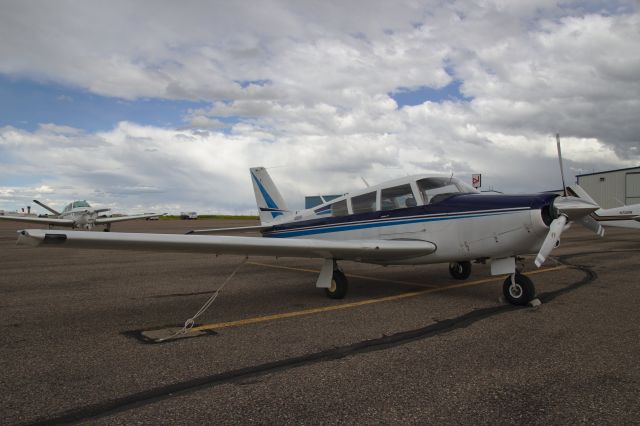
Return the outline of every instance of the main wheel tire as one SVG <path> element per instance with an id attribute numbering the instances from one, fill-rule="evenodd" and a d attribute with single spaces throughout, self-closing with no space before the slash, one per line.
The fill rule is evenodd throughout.
<path id="1" fill-rule="evenodd" d="M 459 280 L 465 280 L 470 277 L 471 271 L 471 263 L 468 261 L 464 261 L 462 262 L 453 262 L 449 264 L 449 272 L 452 277 Z"/>
<path id="2" fill-rule="evenodd" d="M 348 289 L 348 281 L 345 275 L 339 270 L 335 270 L 333 273 L 331 285 L 330 287 L 325 289 L 326 294 L 329 298 L 336 299 L 341 299 L 345 297 L 347 293 Z"/>
<path id="3" fill-rule="evenodd" d="M 511 276 L 507 277 L 503 284 L 503 293 L 505 297 L 511 304 L 519 306 L 526 306 L 535 296 L 535 287 L 532 281 L 524 275 L 520 274 L 515 274 L 514 281 L 516 285 L 512 285 Z"/>

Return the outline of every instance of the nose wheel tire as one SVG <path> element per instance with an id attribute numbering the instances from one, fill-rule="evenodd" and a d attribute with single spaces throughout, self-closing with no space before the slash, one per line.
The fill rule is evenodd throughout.
<path id="1" fill-rule="evenodd" d="M 462 262 L 453 262 L 449 264 L 449 272 L 452 277 L 459 280 L 466 280 L 470 276 L 471 272 L 471 263 L 468 261 L 464 261 Z"/>
<path id="2" fill-rule="evenodd" d="M 535 288 L 533 283 L 527 276 L 520 274 L 515 274 L 512 281 L 512 276 L 507 277 L 503 284 L 503 293 L 506 300 L 513 305 L 522 306 L 527 305 L 535 296 Z"/>
<path id="3" fill-rule="evenodd" d="M 338 270 L 334 270 L 330 287 L 325 289 L 326 294 L 329 298 L 336 299 L 341 299 L 345 297 L 347 293 L 348 289 L 348 281 L 346 277 L 342 272 Z"/>

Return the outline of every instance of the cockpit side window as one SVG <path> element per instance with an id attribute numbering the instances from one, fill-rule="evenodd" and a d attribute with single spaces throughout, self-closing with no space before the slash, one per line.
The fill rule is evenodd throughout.
<path id="1" fill-rule="evenodd" d="M 391 210 L 400 208 L 413 207 L 417 205 L 415 198 L 411 189 L 411 184 L 404 184 L 396 187 L 386 188 L 381 190 L 381 210 Z"/>
<path id="2" fill-rule="evenodd" d="M 351 201 L 352 205 L 353 214 L 372 212 L 376 210 L 376 191 L 352 197 Z"/>
<path id="3" fill-rule="evenodd" d="M 436 203 L 456 194 L 463 193 L 477 193 L 476 190 L 457 179 L 451 178 L 437 177 L 439 178 L 425 178 L 417 181 L 417 185 L 422 196 L 426 204 Z"/>
<path id="4" fill-rule="evenodd" d="M 348 210 L 346 198 L 342 200 L 331 204 L 331 214 L 333 217 L 342 216 L 348 215 Z"/>

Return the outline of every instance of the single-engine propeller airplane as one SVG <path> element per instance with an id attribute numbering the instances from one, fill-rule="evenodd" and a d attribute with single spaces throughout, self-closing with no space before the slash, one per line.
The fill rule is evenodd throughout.
<path id="1" fill-rule="evenodd" d="M 91 230 L 98 225 L 104 225 L 104 231 L 110 231 L 112 223 L 158 216 L 158 214 L 152 213 L 137 215 L 114 217 L 103 217 L 98 215 L 110 210 L 109 208 L 96 209 L 90 206 L 88 202 L 84 201 L 74 201 L 70 203 L 60 212 L 37 200 L 32 201 L 52 213 L 55 217 L 10 216 L 0 216 L 0 219 L 50 225 L 49 227 L 57 226 L 66 227 L 70 227 L 74 229 L 80 229 Z"/>
<path id="2" fill-rule="evenodd" d="M 128 233 L 100 234 L 78 231 L 19 230 L 18 244 L 67 247 L 140 250 L 178 251 L 282 257 L 318 258 L 325 259 L 315 285 L 324 289 L 330 298 L 344 298 L 349 283 L 337 263 L 344 260 L 384 265 L 407 265 L 449 263 L 449 271 L 454 278 L 465 279 L 470 275 L 472 261 L 482 262 L 491 261 L 491 275 L 509 274 L 503 285 L 504 296 L 512 304 L 525 305 L 536 296 L 533 282 L 516 268 L 516 261 L 520 255 L 537 253 L 535 264 L 540 267 L 554 247 L 558 246 L 562 232 L 569 222 L 577 222 L 603 236 L 603 228 L 588 215 L 599 208 L 598 204 L 576 197 L 546 193 L 527 195 L 484 195 L 453 177 L 410 176 L 386 182 L 347 194 L 310 209 L 299 211 L 290 211 L 265 168 L 258 167 L 249 169 L 261 221 L 259 226 L 202 230 L 193 233 L 207 233 L 254 230 L 262 232 L 262 237 Z"/>

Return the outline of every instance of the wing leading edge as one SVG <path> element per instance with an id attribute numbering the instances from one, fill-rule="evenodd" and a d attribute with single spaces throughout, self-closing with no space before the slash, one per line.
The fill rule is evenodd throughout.
<path id="1" fill-rule="evenodd" d="M 55 231 L 34 229 L 18 231 L 18 245 L 45 246 L 55 246 L 75 248 L 113 249 L 210 253 L 215 254 L 229 254 L 259 256 L 319 258 L 343 260 L 372 261 L 398 259 L 407 259 L 427 255 L 436 251 L 436 246 L 430 242 L 418 240 L 367 240 L 333 241 L 310 239 L 277 239 L 258 237 L 221 236 L 127 233 L 101 233 L 81 231 Z"/>

